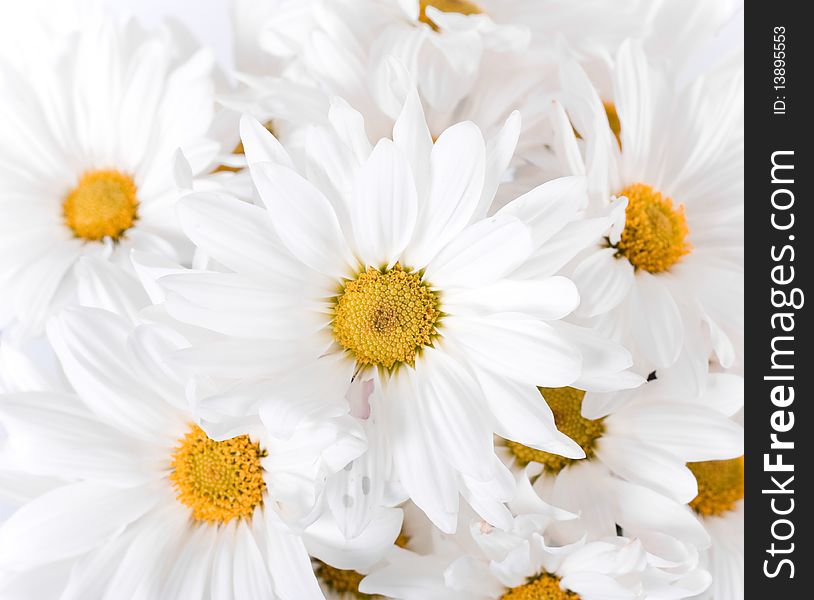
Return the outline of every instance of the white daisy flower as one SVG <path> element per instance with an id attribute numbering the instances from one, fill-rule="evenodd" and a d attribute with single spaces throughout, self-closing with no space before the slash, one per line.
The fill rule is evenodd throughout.
<path id="1" fill-rule="evenodd" d="M 459 492 L 485 516 L 494 521 L 507 519 L 502 501 L 511 496 L 512 478 L 493 453 L 492 433 L 568 456 L 582 456 L 582 450 L 558 431 L 535 386 L 566 381 L 604 390 L 635 386 L 641 381 L 625 372 L 631 358 L 624 349 L 585 330 L 558 322 L 579 302 L 572 283 L 554 275 L 558 258 L 567 261 L 573 254 L 545 243 L 578 216 L 584 200 L 580 178 L 550 181 L 486 219 L 495 187 L 489 184 L 514 145 L 500 146 L 500 160 L 487 160 L 484 140 L 474 124 L 462 123 L 444 131 L 433 145 L 415 92 L 388 138 L 370 149 L 361 116 L 339 100 L 331 109 L 332 130 L 314 130 L 315 145 L 303 177 L 275 138 L 250 118 L 242 122 L 242 136 L 252 176 L 265 209 L 218 194 L 194 194 L 181 201 L 180 215 L 185 230 L 207 255 L 234 272 L 195 272 L 161 277 L 168 313 L 180 321 L 221 333 L 224 340 L 196 346 L 176 357 L 211 385 L 214 378 L 233 381 L 215 393 L 203 391 L 196 401 L 210 436 L 239 427 L 240 418 L 257 414 L 275 435 L 303 419 L 347 410 L 347 397 L 354 401 L 354 414 L 371 420 L 373 449 L 336 502 L 358 516 L 381 499 L 390 471 L 414 501 L 444 530 L 455 529 Z"/>
<path id="2" fill-rule="evenodd" d="M 294 63 L 288 66 L 294 76 L 306 74 L 345 98 L 365 114 L 364 106 L 358 103 L 359 97 L 346 93 L 363 91 L 369 75 L 388 69 L 388 61 L 392 56 L 406 65 L 427 105 L 436 111 L 449 112 L 467 94 L 475 80 L 482 58 L 497 53 L 515 52 L 528 45 L 529 33 L 526 28 L 494 22 L 479 5 L 468 0 L 346 0 L 332 1 L 313 0 L 306 2 L 283 2 L 266 21 L 258 41 L 263 50 L 279 57 L 289 57 Z M 247 21 L 238 17 L 238 24 Z"/>
<path id="3" fill-rule="evenodd" d="M 183 379 L 162 360 L 165 353 L 186 345 L 186 339 L 159 325 L 132 326 L 128 319 L 94 308 L 67 309 L 49 325 L 49 335 L 73 390 L 13 392 L 0 395 L 0 418 L 8 434 L 2 449 L 2 462 L 34 475 L 60 480 L 58 484 L 25 503 L 0 528 L 0 589 L 18 590 L 24 598 L 43 598 L 43 573 L 49 573 L 60 593 L 48 597 L 73 598 L 113 597 L 125 589 L 129 598 L 160 599 L 188 598 L 295 599 L 323 597 L 312 571 L 304 537 L 318 548 L 329 547 L 338 536 L 328 522 L 312 524 L 323 513 L 325 479 L 365 450 L 360 427 L 348 415 L 291 428 L 285 440 L 270 437 L 260 428 L 221 442 L 209 438 L 196 423 L 186 403 Z M 376 513 L 376 521 L 358 542 L 369 552 L 390 545 L 401 527 L 400 510 Z M 362 557 L 365 565 L 378 558 Z"/>
<path id="4" fill-rule="evenodd" d="M 477 519 L 453 537 L 436 535 L 434 552 L 421 555 L 397 548 L 360 583 L 360 591 L 401 600 L 617 600 L 687 598 L 705 589 L 709 584 L 709 573 L 694 566 L 684 569 L 678 574 L 669 572 L 674 566 L 662 561 L 660 567 L 655 567 L 639 541 L 617 536 L 590 542 L 584 540 L 563 546 L 551 546 L 547 538 L 547 530 L 553 519 L 540 515 L 522 515 L 515 518 L 506 532 Z"/>
<path id="5" fill-rule="evenodd" d="M 519 478 L 519 495 L 513 508 L 516 512 L 536 512 L 533 492 L 547 503 L 580 515 L 580 520 L 555 525 L 552 532 L 566 541 L 582 534 L 594 539 L 615 534 L 618 525 L 626 535 L 641 539 L 647 549 L 654 554 L 680 552 L 680 547 L 665 538 L 702 548 L 709 547 L 710 539 L 702 524 L 683 506 L 700 493 L 690 463 L 735 459 L 743 454 L 743 428 L 730 419 L 731 410 L 743 402 L 743 381 L 737 375 L 713 374 L 703 395 L 688 402 L 681 390 L 660 381 L 650 382 L 635 392 L 635 396 L 620 406 L 604 404 L 602 395 L 591 396 L 573 388 L 542 390 L 560 430 L 580 444 L 586 455 L 585 460 L 575 460 L 531 449 L 511 441 L 502 442 L 501 454 Z"/>
<path id="6" fill-rule="evenodd" d="M 178 228 L 173 208 L 176 195 L 171 158 L 180 146 L 186 154 L 196 175 L 216 167 L 220 145 L 210 134 L 215 114 L 212 54 L 207 50 L 190 48 L 167 30 L 148 34 L 132 22 L 120 27 L 107 20 L 93 19 L 79 32 L 57 38 L 52 47 L 60 50 L 18 71 L 0 60 L 0 284 L 0 325 L 13 319 L 20 322 L 20 333 L 38 333 L 55 308 L 75 301 L 76 276 L 72 269 L 80 256 L 102 256 L 125 263 L 130 248 L 142 248 L 184 261 L 189 258 L 190 246 Z"/>
<path id="7" fill-rule="evenodd" d="M 721 365 L 730 366 L 735 359 L 737 340 L 743 328 L 743 249 L 742 128 L 737 126 L 741 106 L 739 81 L 731 79 L 727 94 L 704 97 L 703 79 L 683 92 L 671 92 L 649 67 L 638 44 L 626 43 L 619 52 L 613 75 L 613 97 L 601 99 L 579 66 L 572 62 L 563 68 L 564 103 L 569 113 L 557 110 L 558 147 L 565 173 L 586 174 L 594 209 L 605 210 L 615 197 L 623 200 L 615 205 L 617 220 L 601 243 L 574 263 L 572 275 L 583 297 L 578 314 L 625 343 L 632 351 L 642 372 L 673 366 L 678 379 L 694 385 L 696 395 L 708 371 L 707 359 L 713 349 Z"/>
<path id="8" fill-rule="evenodd" d="M 489 137 L 497 132 L 514 109 L 522 111 L 524 124 L 518 156 L 539 162 L 550 160 L 550 150 L 542 149 L 539 142 L 552 134 L 545 118 L 551 96 L 557 87 L 556 61 L 562 53 L 563 36 L 573 40 L 582 56 L 609 55 L 625 36 L 647 29 L 643 2 L 632 0 L 610 8 L 616 20 L 632 26 L 607 28 L 609 8 L 600 3 L 575 10 L 556 0 L 545 2 L 481 2 L 438 0 L 316 0 L 279 3 L 275 6 L 248 2 L 238 2 L 235 12 L 238 64 L 245 87 L 223 99 L 227 105 L 274 124 L 274 131 L 292 153 L 305 143 L 302 128 L 324 121 L 330 96 L 341 96 L 363 114 L 370 140 L 388 137 L 410 87 L 418 87 L 433 138 L 453 124 L 470 119 Z M 611 35 L 585 34 L 586 20 Z M 530 25 L 538 43 L 533 52 L 528 49 Z M 627 20 L 620 13 L 636 16 Z"/>

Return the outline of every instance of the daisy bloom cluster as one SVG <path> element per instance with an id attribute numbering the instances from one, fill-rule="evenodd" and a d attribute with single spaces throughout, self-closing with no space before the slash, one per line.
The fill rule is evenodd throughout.
<path id="1" fill-rule="evenodd" d="M 149 25 L 97 6 L 74 21 L 25 23 L 36 46 L 0 55 L 0 599 L 328 600 L 739 600 L 743 599 L 743 184 L 742 59 L 737 45 L 699 69 L 690 59 L 714 43 L 734 13 L 725 0 L 579 0 L 230 0 L 231 59 L 225 61 L 176 21 Z"/>

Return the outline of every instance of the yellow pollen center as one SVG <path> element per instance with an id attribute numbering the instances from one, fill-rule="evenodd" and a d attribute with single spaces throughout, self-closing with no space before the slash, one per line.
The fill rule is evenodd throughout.
<path id="1" fill-rule="evenodd" d="M 467 0 L 420 0 L 420 6 L 419 21 L 428 24 L 434 31 L 439 31 L 438 27 L 426 13 L 427 7 L 432 7 L 442 12 L 451 13 L 457 13 L 467 15 L 482 14 L 483 10 L 476 4 Z"/>
<path id="2" fill-rule="evenodd" d="M 225 523 L 237 518 L 250 518 L 255 508 L 263 504 L 263 494 L 266 488 L 260 459 L 266 455 L 257 442 L 252 442 L 246 434 L 224 441 L 215 441 L 209 438 L 201 428 L 193 424 L 187 434 L 179 442 L 172 457 L 170 478 L 177 492 L 177 500 L 192 510 L 192 515 L 196 520 L 212 523 Z"/>
<path id="3" fill-rule="evenodd" d="M 578 443 L 586 453 L 586 459 L 590 459 L 594 454 L 596 442 L 604 433 L 604 419 L 592 420 L 584 418 L 581 414 L 581 404 L 586 392 L 570 387 L 561 388 L 539 388 L 552 411 L 557 429 Z M 543 464 L 550 472 L 557 473 L 576 460 L 532 448 L 513 441 L 507 440 L 507 446 L 521 463 L 537 462 Z"/>
<path id="4" fill-rule="evenodd" d="M 674 207 L 672 200 L 645 184 L 637 183 L 624 188 L 616 196 L 626 196 L 629 202 L 626 211 L 625 226 L 619 242 L 616 247 L 619 255 L 623 256 L 637 269 L 642 269 L 651 273 L 659 273 L 667 270 L 692 250 L 692 246 L 686 240 L 689 232 L 682 203 Z"/>
<path id="5" fill-rule="evenodd" d="M 98 170 L 85 172 L 77 185 L 70 191 L 63 203 L 63 215 L 65 222 L 77 237 L 90 241 L 97 241 L 107 237 L 117 240 L 136 222 L 138 205 L 136 184 L 130 176 L 116 170 Z"/>
<path id="6" fill-rule="evenodd" d="M 397 263 L 391 270 L 384 272 L 371 268 L 343 286 L 334 307 L 333 336 L 340 345 L 353 354 L 358 365 L 375 365 L 390 369 L 399 364 L 414 365 L 416 356 L 421 348 L 430 344 L 436 332 L 436 324 L 441 314 L 437 296 L 421 278 L 420 274 L 406 271 Z"/>
<path id="7" fill-rule="evenodd" d="M 376 597 L 359 591 L 359 585 L 364 575 L 355 571 L 338 569 L 320 561 L 315 569 L 316 575 L 323 584 L 336 593 L 341 595 L 345 595 L 351 598 L 366 599 L 371 599 Z"/>
<path id="8" fill-rule="evenodd" d="M 690 506 L 699 514 L 705 516 L 718 516 L 733 510 L 737 502 L 744 498 L 744 456 L 729 460 L 696 462 L 686 464 L 695 476 L 698 484 L 698 495 L 690 502 Z"/>
<path id="9" fill-rule="evenodd" d="M 609 101 L 603 101 L 603 104 L 610 128 L 614 135 L 620 148 L 621 148 L 621 123 L 614 103 Z"/>
<path id="10" fill-rule="evenodd" d="M 560 585 L 560 578 L 548 573 L 543 573 L 525 584 L 511 589 L 502 595 L 500 600 L 580 600 L 580 596 L 572 591 L 562 589 Z"/>

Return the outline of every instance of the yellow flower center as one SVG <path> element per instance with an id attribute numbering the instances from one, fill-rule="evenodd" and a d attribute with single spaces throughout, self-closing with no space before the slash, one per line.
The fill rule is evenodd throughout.
<path id="1" fill-rule="evenodd" d="M 437 296 L 421 278 L 420 274 L 405 270 L 397 263 L 391 270 L 384 272 L 371 268 L 345 284 L 340 292 L 334 309 L 333 336 L 339 344 L 354 355 L 358 366 L 375 365 L 390 369 L 399 364 L 413 365 L 417 354 L 423 346 L 429 345 L 436 334 L 436 324 L 441 314 Z"/>
<path id="2" fill-rule="evenodd" d="M 237 518 L 249 518 L 253 513 L 255 508 L 263 504 L 263 494 L 266 489 L 261 462 L 266 453 L 246 435 L 219 442 L 209 438 L 201 428 L 193 424 L 187 434 L 179 441 L 172 458 L 170 478 L 177 492 L 178 500 L 192 510 L 192 515 L 196 520 L 212 523 L 225 523 Z"/>
<path id="3" fill-rule="evenodd" d="M 610 128 L 614 135 L 620 148 L 621 148 L 621 123 L 614 103 L 609 101 L 603 101 L 603 104 Z"/>
<path id="4" fill-rule="evenodd" d="M 687 463 L 688 468 L 695 474 L 698 485 L 698 495 L 690 502 L 690 506 L 699 514 L 705 516 L 718 516 L 733 510 L 737 502 L 744 498 L 744 456 L 728 460 Z"/>
<path id="5" fill-rule="evenodd" d="M 686 239 L 689 232 L 682 204 L 674 207 L 672 200 L 645 184 L 637 183 L 624 188 L 616 196 L 626 196 L 629 202 L 626 211 L 625 226 L 619 242 L 616 247 L 618 254 L 625 257 L 637 269 L 642 269 L 651 273 L 660 273 L 670 268 L 693 249 Z"/>
<path id="6" fill-rule="evenodd" d="M 580 600 L 580 596 L 572 591 L 562 589 L 560 585 L 560 578 L 548 573 L 543 573 L 525 584 L 511 589 L 502 595 L 501 600 Z"/>
<path id="7" fill-rule="evenodd" d="M 90 241 L 97 241 L 107 237 L 117 240 L 136 222 L 138 205 L 136 185 L 131 177 L 118 170 L 104 170 L 88 171 L 81 178 L 78 184 L 66 197 L 63 203 L 63 214 L 65 222 L 77 237 Z"/>
<path id="8" fill-rule="evenodd" d="M 596 442 L 604 433 L 604 419 L 592 420 L 584 418 L 581 414 L 581 404 L 586 392 L 569 387 L 561 388 L 539 388 L 552 411 L 557 429 L 581 446 L 589 460 L 594 454 Z M 535 449 L 513 441 L 507 440 L 507 446 L 521 463 L 537 462 L 545 465 L 548 470 L 557 473 L 576 460 L 547 452 Z"/>
<path id="9" fill-rule="evenodd" d="M 465 15 L 482 14 L 483 10 L 476 4 L 467 0 L 420 0 L 420 6 L 419 21 L 428 24 L 434 31 L 439 31 L 438 26 L 427 16 L 426 11 L 427 7 L 432 7 L 442 12 L 453 13 L 459 13 Z"/>

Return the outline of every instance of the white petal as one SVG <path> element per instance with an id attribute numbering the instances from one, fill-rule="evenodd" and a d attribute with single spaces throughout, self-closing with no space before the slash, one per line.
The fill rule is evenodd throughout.
<path id="1" fill-rule="evenodd" d="M 570 221 L 574 220 L 578 212 L 584 208 L 587 202 L 586 182 L 584 177 L 572 176 L 555 179 L 535 188 L 503 207 L 497 214 L 515 216 L 531 229 L 535 248 L 539 248 Z"/>
<path id="2" fill-rule="evenodd" d="M 466 475 L 462 475 L 463 483 L 460 491 L 465 500 L 482 519 L 498 528 L 507 529 L 511 528 L 514 517 L 505 504 L 514 496 L 515 488 L 514 478 L 509 470 L 494 454 L 490 459 L 494 465 L 495 477 L 485 481 L 479 481 Z"/>
<path id="3" fill-rule="evenodd" d="M 261 402 L 259 414 L 264 423 L 271 434 L 282 439 L 286 438 L 305 420 L 339 416 L 348 413 L 348 404 L 344 397 L 352 379 L 355 364 L 341 353 L 324 357 L 290 373 L 265 383 L 264 388 L 256 395 Z"/>
<path id="4" fill-rule="evenodd" d="M 360 171 L 355 182 L 351 214 L 355 239 L 361 260 L 367 265 L 377 267 L 384 266 L 391 267 L 398 259 L 412 236 L 417 214 L 417 195 L 412 173 L 409 165 L 393 142 L 387 139 L 381 139 Z"/>
<path id="5" fill-rule="evenodd" d="M 724 373 L 714 373 L 709 375 L 706 388 L 698 402 L 729 417 L 731 417 L 743 408 L 744 402 L 745 386 L 743 377 L 734 374 Z"/>
<path id="6" fill-rule="evenodd" d="M 297 288 L 303 283 L 302 265 L 292 257 L 281 243 L 272 225 L 270 214 L 259 207 L 225 195 L 213 193 L 196 193 L 187 196 L 178 203 L 177 210 L 183 229 L 190 239 L 210 256 L 230 269 L 246 275 L 272 281 L 278 286 Z"/>
<path id="7" fill-rule="evenodd" d="M 634 283 L 634 273 L 633 266 L 626 260 L 617 260 L 615 248 L 605 248 L 595 252 L 581 261 L 579 265 L 575 270 L 572 277 L 580 291 L 581 300 L 579 314 L 586 317 L 590 317 L 604 313 L 614 308 L 626 297 Z"/>
<path id="8" fill-rule="evenodd" d="M 621 435 L 632 435 L 668 450 L 688 462 L 731 459 L 743 455 L 743 427 L 711 410 L 693 404 L 660 402 L 652 404 L 642 405 L 638 403 L 628 405 L 610 417 L 613 423 L 614 431 L 618 431 Z"/>
<path id="9" fill-rule="evenodd" d="M 291 253 L 302 262 L 318 272 L 338 278 L 342 277 L 353 271 L 355 263 L 347 246 L 336 215 L 327 198 L 312 185 L 293 170 L 270 163 L 257 163 L 251 170 L 253 180 L 263 201 L 269 210 L 277 233 Z"/>
<path id="10" fill-rule="evenodd" d="M 680 458 L 658 446 L 624 438 L 617 435 L 606 435 L 598 442 L 597 455 L 606 465 L 618 475 L 634 483 L 639 483 L 684 503 L 690 502 L 698 493 L 695 477 Z"/>
<path id="11" fill-rule="evenodd" d="M 529 255 L 532 248 L 531 239 L 527 228 L 516 218 L 503 216 L 485 219 L 466 228 L 438 253 L 426 269 L 425 278 L 435 286 L 445 289 L 451 286 L 473 287 L 493 282 L 516 269 Z"/>
<path id="12" fill-rule="evenodd" d="M 292 532 L 275 516 L 271 510 L 266 510 L 265 514 L 267 526 L 267 538 L 269 561 L 268 568 L 272 577 L 276 594 L 281 600 L 320 600 L 324 598 L 311 566 L 311 562 L 301 537 Z"/>
<path id="13" fill-rule="evenodd" d="M 454 469 L 479 481 L 487 481 L 494 476 L 492 431 L 483 404 L 482 392 L 471 373 L 442 351 L 429 347 L 417 362 L 416 369 L 420 410 L 429 434 L 443 457 Z"/>
<path id="14" fill-rule="evenodd" d="M 641 532 L 656 531 L 691 543 L 703 548 L 709 546 L 710 538 L 703 526 L 695 517 L 689 508 L 645 487 L 620 480 L 612 480 L 613 489 L 612 493 L 620 511 L 616 520 L 629 537 L 635 537 Z"/>
<path id="15" fill-rule="evenodd" d="M 288 154 L 272 133 L 255 119 L 247 115 L 243 115 L 240 120 L 240 133 L 247 161 L 250 165 L 255 163 L 270 162 L 293 168 L 293 164 Z"/>
<path id="16" fill-rule="evenodd" d="M 416 404 L 418 397 L 411 374 L 402 369 L 393 375 L 378 406 L 382 409 L 383 424 L 386 428 L 390 439 L 396 475 L 417 506 L 422 509 L 438 528 L 447 533 L 453 533 L 457 527 L 458 493 L 453 469 L 444 461 L 437 458 L 433 441 L 429 436 Z"/>
<path id="17" fill-rule="evenodd" d="M 221 528 L 217 540 L 217 544 L 214 550 L 212 561 L 210 580 L 211 600 L 217 600 L 221 598 L 230 598 L 233 594 L 233 573 L 234 541 L 236 533 L 236 522 L 232 521 Z"/>
<path id="18" fill-rule="evenodd" d="M 333 97 L 330 101 L 330 105 L 328 117 L 331 124 L 339 137 L 344 140 L 354 152 L 357 160 L 361 165 L 371 153 L 371 144 L 365 131 L 364 118 L 359 112 L 355 110 L 345 101 L 337 97 Z"/>
<path id="19" fill-rule="evenodd" d="M 305 340 L 295 348 L 288 342 L 278 342 L 267 340 L 225 339 L 216 341 L 198 344 L 192 347 L 179 350 L 169 357 L 172 365 L 202 373 L 212 377 L 221 377 L 237 379 L 252 378 L 284 373 L 316 359 L 323 351 L 325 347 L 314 347 L 310 340 Z"/>
<path id="20" fill-rule="evenodd" d="M 557 320 L 571 313 L 579 303 L 579 297 L 576 287 L 571 280 L 559 276 L 530 281 L 504 279 L 480 288 L 455 290 L 444 294 L 444 303 L 445 311 L 451 314 L 478 314 L 485 315 L 501 312 L 514 312 L 523 313 L 540 320 Z"/>
<path id="21" fill-rule="evenodd" d="M 271 574 L 267 568 L 260 549 L 245 521 L 241 520 L 237 526 L 236 536 L 234 548 L 233 581 L 234 597 L 249 600 L 260 600 L 273 597 Z M 273 555 L 272 562 L 281 558 Z"/>
<path id="22" fill-rule="evenodd" d="M 167 575 L 161 590 L 162 597 L 183 600 L 199 600 L 205 597 L 205 593 L 209 587 L 212 557 L 219 532 L 218 528 L 206 526 L 201 526 L 193 529 L 184 540 L 180 550 L 173 558 L 171 565 L 171 570 Z"/>
<path id="23" fill-rule="evenodd" d="M 560 231 L 552 236 L 543 246 L 538 249 L 518 271 L 514 276 L 526 278 L 536 278 L 554 275 L 582 251 L 589 247 L 599 244 L 602 237 L 607 231 L 610 224 L 606 217 L 578 220 L 567 223 Z"/>
<path id="24" fill-rule="evenodd" d="M 81 482 L 67 485 L 42 495 L 17 511 L 0 528 L 0 564 L 10 569 L 23 569 L 79 555 L 103 544 L 116 535 L 127 525 L 141 516 L 156 502 L 157 498 L 147 488 L 127 489 L 118 489 L 90 482 Z"/>
<path id="25" fill-rule="evenodd" d="M 480 201 L 475 213 L 475 218 L 481 218 L 485 217 L 493 201 L 498 188 L 504 177 L 514 155 L 521 131 L 521 119 L 520 112 L 515 110 L 510 115 L 497 135 L 486 144 L 485 179 Z"/>
<path id="26" fill-rule="evenodd" d="M 31 473 L 76 479 L 88 479 L 107 483 L 114 486 L 142 484 L 160 477 L 164 468 L 160 462 L 163 458 L 152 446 L 122 435 L 120 431 L 95 418 L 73 395 L 39 392 L 23 392 L 0 394 L 0 412 L 7 437 L 4 450 L 6 458 Z"/>
<path id="27" fill-rule="evenodd" d="M 519 382 L 546 387 L 560 387 L 570 385 L 579 376 L 582 360 L 580 353 L 568 340 L 548 324 L 521 317 L 496 315 L 490 318 L 467 318 L 447 317 L 444 322 L 445 335 L 467 349 L 468 357 L 483 368 Z"/>
<path id="28" fill-rule="evenodd" d="M 484 391 L 484 395 L 495 420 L 495 432 L 503 438 L 515 441 L 533 448 L 572 458 L 583 458 L 585 454 L 581 447 L 557 429 L 552 412 L 536 386 L 512 381 L 485 370 L 479 370 L 478 378 Z"/>
<path id="29" fill-rule="evenodd" d="M 631 297 L 632 324 L 634 337 L 644 355 L 658 367 L 668 367 L 676 361 L 681 351 L 684 329 L 680 312 L 667 287 L 656 276 L 640 271 L 636 276 L 636 280 Z"/>
<path id="30" fill-rule="evenodd" d="M 393 127 L 393 139 L 396 145 L 408 160 L 415 180 L 418 202 L 418 206 L 423 206 L 427 199 L 429 193 L 430 173 L 430 157 L 433 145 L 432 138 L 428 129 L 418 93 L 413 89 L 408 94 L 400 114 Z"/>
<path id="31" fill-rule="evenodd" d="M 576 572 L 567 574 L 561 579 L 561 587 L 577 593 L 581 598 L 609 600 L 634 600 L 639 597 L 638 591 L 624 587 L 615 579 L 605 574 L 594 572 Z"/>
<path id="32" fill-rule="evenodd" d="M 645 381 L 640 375 L 626 371 L 633 366 L 632 356 L 626 348 L 591 329 L 570 324 L 566 322 L 557 322 L 552 325 L 581 353 L 583 368 L 576 386 L 580 389 L 600 392 L 637 387 Z"/>
<path id="33" fill-rule="evenodd" d="M 177 430 L 178 425 L 185 422 L 184 416 L 158 396 L 145 388 L 129 365 L 131 359 L 125 343 L 132 326 L 126 319 L 98 309 L 78 308 L 64 311 L 48 325 L 48 334 L 68 378 L 82 400 L 93 412 L 116 428 L 138 439 L 164 441 L 166 435 Z"/>
<path id="34" fill-rule="evenodd" d="M 392 547 L 401 530 L 403 514 L 400 509 L 385 508 L 378 511 L 375 519 L 363 531 L 360 535 L 352 539 L 345 538 L 334 520 L 327 515 L 318 520 L 305 531 L 304 538 L 309 554 L 339 569 L 348 570 L 367 570 L 380 560 L 387 550 Z"/>
<path id="35" fill-rule="evenodd" d="M 468 225 L 474 214 L 480 198 L 484 181 L 485 145 L 480 130 L 470 121 L 452 126 L 443 132 L 433 146 L 430 159 L 430 173 L 431 181 L 429 195 L 418 217 L 415 237 L 408 250 L 408 261 L 413 268 L 420 268 L 426 265 L 436 253 Z"/>
<path id="36" fill-rule="evenodd" d="M 166 290 L 167 296 L 165 303 L 166 310 L 173 317 L 183 322 L 231 336 L 253 339 L 265 339 L 280 340 L 294 339 L 314 333 L 328 325 L 328 317 L 319 313 L 319 305 L 310 303 L 298 297 L 295 292 L 285 293 L 267 283 L 234 273 L 206 272 L 189 272 L 181 274 L 164 276 L 158 282 Z"/>
<path id="37" fill-rule="evenodd" d="M 621 125 L 621 140 L 626 162 L 632 165 L 647 165 L 651 148 L 651 122 L 653 110 L 647 63 L 640 44 L 629 39 L 620 46 L 614 71 L 614 92 L 615 104 Z"/>
<path id="38" fill-rule="evenodd" d="M 327 499 L 338 528 L 346 539 L 352 539 L 362 534 L 380 507 L 385 503 L 385 487 L 391 471 L 391 459 L 384 429 L 368 419 L 361 422 L 366 434 L 368 447 L 365 453 L 351 462 L 329 479 L 326 491 Z"/>
<path id="39" fill-rule="evenodd" d="M 151 303 L 144 289 L 132 272 L 110 262 L 93 257 L 82 257 L 74 269 L 78 280 L 77 294 L 81 305 L 104 309 L 129 318 L 134 321 L 138 311 Z"/>

